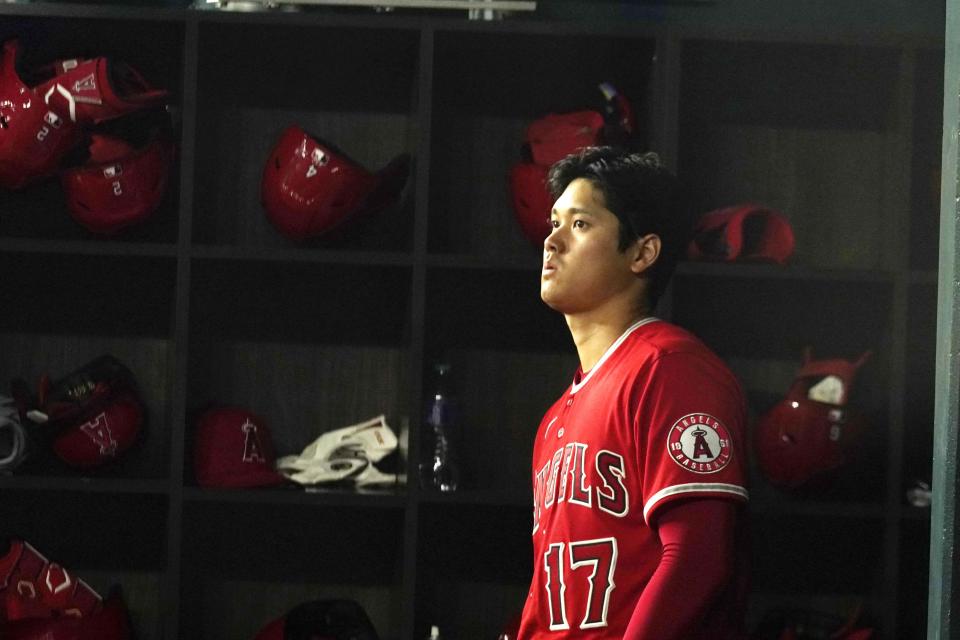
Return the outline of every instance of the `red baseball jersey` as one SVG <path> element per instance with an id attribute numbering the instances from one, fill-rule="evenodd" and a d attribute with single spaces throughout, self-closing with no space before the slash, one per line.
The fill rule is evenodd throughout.
<path id="1" fill-rule="evenodd" d="M 747 501 L 745 443 L 746 406 L 740 385 L 726 365 L 692 334 L 667 322 L 648 317 L 632 325 L 615 341 L 588 373 L 578 371 L 571 386 L 543 417 L 534 446 L 532 475 L 534 494 L 533 528 L 534 572 L 518 635 L 519 640 L 571 638 L 621 639 L 643 589 L 658 566 L 661 554 L 660 541 L 651 525 L 659 509 L 674 500 L 697 496 Z M 726 638 L 727 597 L 721 596 L 696 638 Z"/>

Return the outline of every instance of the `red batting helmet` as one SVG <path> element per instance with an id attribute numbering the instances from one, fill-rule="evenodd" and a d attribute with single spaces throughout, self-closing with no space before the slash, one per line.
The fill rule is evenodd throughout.
<path id="1" fill-rule="evenodd" d="M 755 433 L 755 442 L 760 470 L 773 485 L 789 488 L 797 488 L 815 479 L 821 479 L 844 464 L 851 446 L 858 438 L 866 426 L 865 420 L 859 412 L 847 406 L 849 394 L 856 372 L 870 356 L 869 350 L 853 363 L 840 359 L 812 361 L 808 348 L 804 355 L 804 363 L 791 386 L 786 398 L 761 417 Z"/>
<path id="2" fill-rule="evenodd" d="M 19 189 L 32 182 L 51 175 L 56 171 L 64 157 L 79 141 L 80 132 L 76 124 L 56 109 L 44 103 L 42 95 L 24 83 L 17 72 L 16 61 L 19 47 L 17 40 L 10 40 L 4 43 L 0 56 L 0 188 Z"/>
<path id="3" fill-rule="evenodd" d="M 53 439 L 53 450 L 63 461 L 72 466 L 85 469 L 99 466 L 116 459 L 134 444 L 145 422 L 145 410 L 138 394 L 135 378 L 128 368 L 111 355 L 104 355 L 91 361 L 52 384 L 47 376 L 42 377 L 38 397 L 39 409 L 27 412 L 33 421 L 43 423 Z"/>
<path id="4" fill-rule="evenodd" d="M 582 148 L 596 145 L 601 142 L 601 135 L 604 125 L 604 117 L 596 111 L 589 110 L 560 114 L 549 114 L 531 123 L 526 130 L 525 141 L 529 146 L 534 163 L 547 167 Z"/>
<path id="5" fill-rule="evenodd" d="M 555 163 L 582 148 L 605 144 L 627 144 L 636 132 L 636 122 L 631 104 L 610 82 L 604 82 L 598 86 L 604 97 L 604 113 L 592 110 L 587 110 L 564 113 L 551 113 L 532 122 L 525 131 L 524 144 L 533 162 L 522 162 L 512 167 L 509 176 L 510 193 L 515 215 L 523 234 L 536 246 L 540 247 L 549 232 L 548 222 L 554 199 L 547 186 L 548 169 Z"/>
<path id="6" fill-rule="evenodd" d="M 409 155 L 400 155 L 379 172 L 371 173 L 331 145 L 321 142 L 297 126 L 290 126 L 284 132 L 271 152 L 263 172 L 261 186 L 261 201 L 271 222 L 281 233 L 294 240 L 300 240 L 325 234 L 350 219 L 381 210 L 396 200 L 405 185 L 409 171 Z"/>
<path id="7" fill-rule="evenodd" d="M 144 221 L 156 211 L 161 202 L 166 188 L 173 151 L 173 147 L 157 137 L 139 150 L 120 138 L 93 133 L 89 147 L 89 159 L 86 164 L 61 172 L 61 181 L 71 216 L 91 232 L 109 234 Z"/>

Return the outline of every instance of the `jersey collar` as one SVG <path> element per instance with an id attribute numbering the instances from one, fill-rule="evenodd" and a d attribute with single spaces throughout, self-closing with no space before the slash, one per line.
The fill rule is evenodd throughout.
<path id="1" fill-rule="evenodd" d="M 629 327 L 619 336 L 615 342 L 611 344 L 594 366 L 583 376 L 579 382 L 574 382 L 571 386 L 570 394 L 573 394 L 583 387 L 604 363 L 635 330 L 647 324 L 660 320 L 654 316 L 649 316 L 638 321 Z"/>

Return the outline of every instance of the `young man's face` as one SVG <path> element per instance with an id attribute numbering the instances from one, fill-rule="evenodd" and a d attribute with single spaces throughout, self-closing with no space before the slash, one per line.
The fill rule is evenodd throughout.
<path id="1" fill-rule="evenodd" d="M 614 298 L 628 299 L 639 294 L 640 281 L 631 269 L 633 251 L 618 251 L 619 233 L 619 219 L 606 208 L 602 192 L 586 179 L 577 179 L 571 182 L 555 203 L 551 216 L 552 231 L 544 241 L 544 253 L 541 277 L 541 298 L 552 308 L 567 315 L 596 310 Z"/>

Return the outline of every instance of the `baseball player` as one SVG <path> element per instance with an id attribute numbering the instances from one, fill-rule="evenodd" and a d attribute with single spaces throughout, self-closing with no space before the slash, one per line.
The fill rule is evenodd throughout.
<path id="1" fill-rule="evenodd" d="M 546 413 L 535 437 L 532 474 L 534 494 L 533 529 L 534 571 L 518 634 L 520 640 L 572 638 L 650 640 L 695 639 L 724 640 L 741 637 L 742 577 L 742 506 L 747 500 L 744 430 L 746 407 L 741 387 L 724 363 L 691 333 L 650 315 L 688 239 L 690 225 L 677 182 L 653 153 L 629 153 L 609 147 L 590 147 L 560 161 L 551 168 L 548 184 L 555 200 L 550 219 L 552 229 L 544 243 L 540 296 L 550 307 L 564 315 L 581 361 L 570 386 Z"/>

